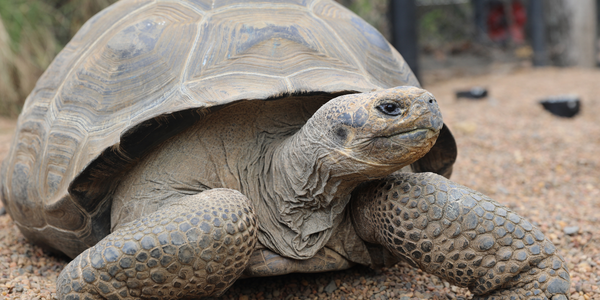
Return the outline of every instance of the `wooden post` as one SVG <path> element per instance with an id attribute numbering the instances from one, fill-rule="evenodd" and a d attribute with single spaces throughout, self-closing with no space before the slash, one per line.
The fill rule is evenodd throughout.
<path id="1" fill-rule="evenodd" d="M 488 42 L 487 32 L 487 28 L 486 19 L 487 15 L 486 10 L 486 2 L 482 0 L 471 0 L 471 4 L 473 8 L 474 14 L 474 18 L 476 34 L 476 39 L 480 42 Z"/>
<path id="2" fill-rule="evenodd" d="M 416 4 L 415 0 L 390 0 L 390 20 L 392 24 L 392 44 L 397 49 L 418 79 L 419 79 L 418 56 L 417 30 L 416 11 Z"/>
<path id="3" fill-rule="evenodd" d="M 529 5 L 529 21 L 531 34 L 532 46 L 534 54 L 533 59 L 533 66 L 545 66 L 547 63 L 546 40 L 544 19 L 543 4 L 543 0 L 530 0 Z"/>

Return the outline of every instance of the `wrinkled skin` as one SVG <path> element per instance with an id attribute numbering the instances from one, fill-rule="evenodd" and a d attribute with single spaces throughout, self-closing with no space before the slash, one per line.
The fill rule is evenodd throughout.
<path id="1" fill-rule="evenodd" d="M 370 93 L 339 96 L 320 107 L 297 132 L 262 147 L 256 161 L 239 167 L 249 173 L 239 180 L 245 184 L 239 189 L 222 178 L 216 184 L 202 178 L 196 179 L 208 188 L 189 195 L 169 198 L 157 204 L 154 211 L 145 211 L 133 221 L 113 219 L 114 231 L 95 246 L 85 251 L 65 268 L 58 279 L 58 291 L 60 299 L 122 299 L 133 297 L 172 299 L 221 295 L 246 269 L 254 276 L 281 274 L 297 271 L 322 271 L 346 268 L 359 259 L 331 243 L 336 233 L 349 225 L 355 232 L 346 242 L 376 244 L 393 255 L 457 285 L 468 287 L 478 297 L 495 299 L 538 298 L 566 299 L 569 286 L 569 277 L 565 262 L 537 228 L 486 196 L 431 173 L 394 173 L 425 155 L 434 144 L 443 124 L 434 96 L 420 88 L 402 87 Z M 125 176 L 147 176 L 154 163 L 177 150 L 162 146 Z M 128 198 L 144 192 L 143 187 L 132 194 L 126 179 L 116 191 L 114 197 L 126 202 Z M 184 134 L 169 142 L 188 149 L 192 139 Z M 113 216 L 122 216 L 118 208 L 113 208 Z M 151 197 L 152 185 L 148 184 L 147 196 Z M 196 168 L 201 168 L 204 160 L 198 159 Z"/>

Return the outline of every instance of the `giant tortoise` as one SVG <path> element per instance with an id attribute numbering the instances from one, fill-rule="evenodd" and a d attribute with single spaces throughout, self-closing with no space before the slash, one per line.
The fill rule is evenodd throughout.
<path id="1" fill-rule="evenodd" d="M 535 226 L 486 196 L 448 180 L 457 153 L 453 137 L 443 123 L 435 98 L 420 86 L 402 58 L 376 30 L 340 5 L 326 0 L 247 1 L 227 0 L 122 0 L 90 19 L 47 69 L 25 103 L 10 152 L 2 166 L 0 187 L 3 204 L 28 240 L 74 258 L 57 279 L 59 299 L 185 298 L 221 295 L 237 278 L 347 269 L 356 263 L 376 267 L 402 260 L 486 298 L 567 298 L 570 282 L 567 266 L 554 247 Z"/>

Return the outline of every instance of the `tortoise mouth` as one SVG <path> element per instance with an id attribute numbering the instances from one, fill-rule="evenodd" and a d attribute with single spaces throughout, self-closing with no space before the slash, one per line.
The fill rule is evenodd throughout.
<path id="1" fill-rule="evenodd" d="M 430 128 L 415 128 L 417 129 L 412 129 L 399 132 L 393 134 L 388 136 L 382 136 L 382 138 L 394 139 L 398 139 L 410 141 L 418 141 L 430 138 L 435 132 L 436 131 Z"/>

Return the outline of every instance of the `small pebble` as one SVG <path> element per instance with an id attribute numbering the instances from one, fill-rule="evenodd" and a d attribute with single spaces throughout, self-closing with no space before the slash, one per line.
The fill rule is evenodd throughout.
<path id="1" fill-rule="evenodd" d="M 337 288 L 336 282 L 332 280 L 325 288 L 324 291 L 328 293 L 328 294 L 332 294 Z"/>
<path id="2" fill-rule="evenodd" d="M 565 227 L 563 231 L 564 231 L 565 234 L 569 235 L 573 235 L 579 232 L 579 227 L 577 226 L 568 226 L 570 227 Z"/>

